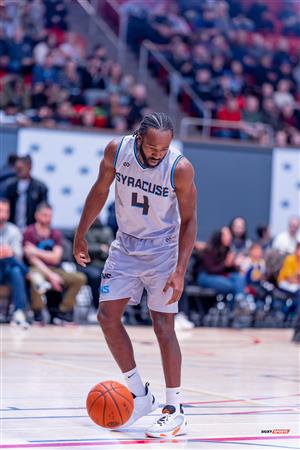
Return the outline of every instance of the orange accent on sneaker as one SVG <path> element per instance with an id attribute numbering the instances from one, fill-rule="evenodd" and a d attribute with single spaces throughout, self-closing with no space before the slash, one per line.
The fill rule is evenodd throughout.
<path id="1" fill-rule="evenodd" d="M 174 435 L 180 430 L 180 426 L 176 428 L 172 433 L 172 435 Z"/>
<path id="2" fill-rule="evenodd" d="M 160 437 L 166 437 L 167 435 L 162 433 L 161 432 Z"/>

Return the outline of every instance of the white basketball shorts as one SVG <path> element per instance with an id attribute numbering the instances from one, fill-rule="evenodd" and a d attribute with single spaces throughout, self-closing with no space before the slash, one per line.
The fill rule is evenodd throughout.
<path id="1" fill-rule="evenodd" d="M 100 291 L 100 302 L 129 298 L 129 305 L 136 305 L 140 303 L 144 287 L 147 292 L 147 303 L 150 310 L 169 313 L 178 313 L 178 302 L 167 305 L 168 300 L 172 297 L 172 291 L 171 287 L 166 293 L 163 293 L 163 289 L 169 276 L 176 268 L 178 253 L 178 236 L 171 236 L 155 239 L 139 239 L 118 231 L 116 238 L 111 245 L 108 257 L 103 270 Z"/>

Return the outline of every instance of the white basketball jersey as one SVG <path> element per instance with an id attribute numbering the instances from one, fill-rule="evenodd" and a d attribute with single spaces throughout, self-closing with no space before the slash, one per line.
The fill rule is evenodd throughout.
<path id="1" fill-rule="evenodd" d="M 165 157 L 156 167 L 150 168 L 144 166 L 138 159 L 138 155 L 136 145 L 136 138 L 131 135 L 123 137 L 116 152 L 114 166 L 116 171 L 115 180 L 115 200 L 117 221 L 120 231 L 140 239 L 152 239 L 160 237 L 167 237 L 178 233 L 180 221 L 177 199 L 175 192 L 174 179 L 174 173 L 176 165 L 183 156 L 177 149 L 170 147 Z"/>

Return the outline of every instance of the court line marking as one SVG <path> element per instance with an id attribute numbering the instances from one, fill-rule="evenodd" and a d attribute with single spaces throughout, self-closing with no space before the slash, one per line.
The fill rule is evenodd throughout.
<path id="1" fill-rule="evenodd" d="M 191 405 L 196 404 L 204 404 L 215 403 L 234 402 L 242 402 L 246 399 L 243 398 L 239 398 L 241 399 L 235 399 L 215 400 L 208 401 L 192 402 L 186 402 Z M 256 397 L 248 398 L 248 400 L 265 400 L 272 399 L 285 398 L 289 397 L 300 396 L 300 393 L 295 393 L 297 394 L 292 394 L 276 396 L 260 397 Z"/>
<path id="2" fill-rule="evenodd" d="M 58 411 L 79 410 L 86 410 L 86 406 L 72 406 L 50 407 L 23 408 L 11 406 L 7 406 L 6 408 L 0 409 L 0 411 L 4 412 L 27 411 Z M 252 408 L 252 405 L 246 406 L 248 405 L 219 405 L 213 406 L 215 405 L 211 405 L 207 408 L 213 408 L 217 409 L 224 408 Z M 296 404 L 294 405 L 268 405 L 269 408 L 300 408 L 300 404 Z M 201 408 L 200 411 L 204 410 L 205 406 L 198 406 L 193 404 L 185 403 L 181 404 L 186 408 L 194 409 Z M 158 408 L 162 408 L 166 405 L 163 403 L 158 406 Z M 256 407 L 260 407 L 264 408 L 264 405 L 256 405 Z"/>
<path id="3" fill-rule="evenodd" d="M 215 400 L 195 402 L 183 402 L 183 406 L 187 407 L 190 405 L 200 405 L 220 403 L 242 402 L 245 400 L 243 399 L 231 399 L 233 400 L 226 399 L 228 400 Z M 261 397 L 250 398 L 250 400 L 269 399 L 273 399 L 286 398 L 291 397 L 300 396 L 300 392 L 296 394 L 290 394 L 277 396 Z M 35 397 L 29 396 L 31 397 L 22 397 L 21 400 L 29 400 L 27 399 L 36 400 L 40 400 L 40 397 Z M 20 397 L 2 397 L 2 400 L 20 400 Z M 61 396 L 56 398 L 52 396 L 47 397 L 43 396 L 44 399 L 49 399 L 48 398 L 53 400 L 57 399 L 61 400 Z M 68 395 L 68 400 L 70 399 L 74 400 L 75 399 L 82 399 L 82 396 L 78 396 L 70 397 Z M 270 407 L 275 405 L 261 405 L 257 404 L 257 406 L 261 406 L 263 407 L 268 406 Z M 246 407 L 246 405 L 242 405 L 239 407 Z M 299 406 L 297 405 L 292 405 L 295 406 Z M 251 405 L 248 406 L 251 407 Z M 70 408 L 65 408 L 68 409 Z"/>
<path id="4" fill-rule="evenodd" d="M 214 413 L 190 413 L 184 414 L 187 416 L 218 416 L 237 415 L 264 414 L 269 414 L 286 413 L 298 415 L 298 412 L 290 413 L 296 409 L 290 408 L 288 409 L 280 409 L 260 411 L 261 410 L 253 411 L 241 411 Z M 64 416 L 59 415 L 55 416 L 36 416 L 6 417 L 2 417 L 2 420 L 25 420 L 32 419 L 30 420 L 37 419 L 58 419 L 83 418 L 87 418 L 88 416 L 86 413 L 85 415 L 75 416 Z M 161 414 L 151 414 L 150 417 L 159 417 Z"/>
<path id="5" fill-rule="evenodd" d="M 41 359 L 37 360 L 31 356 L 23 355 L 16 352 L 10 352 L 10 355 L 15 356 L 28 360 L 32 360 L 40 364 L 41 362 L 43 363 L 55 365 L 65 367 L 72 368 L 99 373 L 99 369 L 95 368 L 85 367 L 79 365 L 62 363 L 55 360 L 49 359 Z M 229 400 L 236 400 L 226 395 L 214 392 L 203 390 L 194 389 L 186 387 L 183 390 L 191 392 L 195 392 L 199 394 L 205 394 L 217 397 L 222 397 Z M 258 404 L 264 406 L 268 406 L 264 404 L 264 403 L 249 399 L 245 398 L 247 399 L 242 400 L 243 402 L 257 405 Z M 161 387 L 165 385 L 154 381 L 151 385 L 157 385 Z M 111 377 L 111 373 L 107 372 L 103 372 L 101 368 L 101 373 L 104 373 Z"/>
<path id="6" fill-rule="evenodd" d="M 223 437 L 218 437 L 196 438 L 177 440 L 179 439 L 167 440 L 140 439 L 128 440 L 118 440 L 106 441 L 102 439 L 96 442 L 84 441 L 77 441 L 73 440 L 68 442 L 57 442 L 37 443 L 15 444 L 6 444 L 0 445 L 0 448 L 5 449 L 28 448 L 70 447 L 71 446 L 75 447 L 84 446 L 98 446 L 109 445 L 109 446 L 122 445 L 157 444 L 162 444 L 180 442 L 188 443 L 197 442 L 233 442 L 251 441 L 262 440 L 286 440 L 299 439 L 300 435 L 285 435 L 283 436 L 253 436 Z"/>

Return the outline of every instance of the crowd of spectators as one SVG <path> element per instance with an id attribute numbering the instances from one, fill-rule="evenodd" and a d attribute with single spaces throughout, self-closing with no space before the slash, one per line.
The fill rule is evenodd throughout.
<path id="1" fill-rule="evenodd" d="M 11 317 L 12 323 L 17 324 L 25 328 L 29 326 L 30 319 L 42 323 L 49 320 L 53 323 L 72 322 L 74 318 L 74 311 L 77 296 L 82 286 L 86 285 L 90 287 L 90 294 L 91 312 L 96 312 L 98 306 L 101 272 L 108 254 L 109 246 L 114 236 L 113 230 L 108 226 L 103 226 L 98 219 L 90 229 L 86 237 L 93 262 L 85 268 L 75 264 L 72 254 L 72 235 L 65 236 L 62 231 L 52 227 L 52 208 L 48 201 L 48 189 L 43 182 L 33 177 L 31 173 L 32 163 L 30 155 L 22 156 L 10 155 L 6 166 L 0 168 L 0 284 L 10 285 L 13 311 Z"/>
<path id="2" fill-rule="evenodd" d="M 290 320 L 295 321 L 298 316 L 297 334 L 299 332 L 297 339 L 300 340 L 300 217 L 294 215 L 289 221 L 287 230 L 280 233 L 273 238 L 267 225 L 259 225 L 256 231 L 257 235 L 255 240 L 251 241 L 248 237 L 246 220 L 242 217 L 235 217 L 230 223 L 213 232 L 208 242 L 197 242 L 191 262 L 189 282 L 202 288 L 204 297 L 209 289 L 209 294 L 214 296 L 221 295 L 224 300 L 223 306 L 227 304 L 227 324 L 239 324 L 238 311 L 248 318 L 248 326 L 256 324 L 261 314 L 270 313 L 273 318 L 273 327 L 278 317 L 280 325 Z"/>
<path id="3" fill-rule="evenodd" d="M 224 128 L 213 129 L 212 136 L 255 140 L 263 144 L 270 143 L 270 134 L 266 125 L 272 130 L 277 144 L 283 146 L 289 144 L 300 145 L 300 35 L 299 2 L 277 2 L 277 10 L 273 12 L 272 2 L 257 0 L 246 2 L 231 0 L 179 0 L 142 2 L 129 0 L 122 1 L 121 11 L 128 13 L 128 44 L 138 53 L 142 40 L 147 39 L 161 52 L 201 100 L 202 106 L 186 98 L 180 79 L 172 73 L 168 78 L 155 59 L 151 59 L 149 68 L 176 93 L 187 111 L 194 116 L 203 117 L 203 108 L 215 119 L 229 121 L 238 125 L 238 129 Z"/>
<path id="4" fill-rule="evenodd" d="M 45 311 L 49 311 L 52 323 L 72 321 L 78 292 L 84 284 L 90 287 L 90 316 L 95 318 L 98 305 L 101 274 L 112 241 L 117 231 L 113 205 L 109 209 L 109 215 L 106 226 L 96 220 L 86 236 L 92 261 L 86 268 L 75 264 L 72 254 L 72 239 L 74 230 L 67 230 L 67 233 L 52 227 L 52 208 L 48 202 L 48 190 L 43 182 L 33 177 L 31 173 L 32 163 L 30 155 L 22 156 L 10 155 L 6 166 L 0 168 L 0 284 L 7 284 L 11 285 L 14 310 L 11 322 L 27 326 L 29 308 L 33 313 L 33 320 L 40 322 L 45 321 Z M 214 304 L 221 294 L 227 313 L 227 326 L 241 326 L 238 318 L 240 314 L 248 316 L 247 326 L 256 325 L 256 319 L 262 314 L 274 314 L 272 325 L 292 324 L 300 314 L 300 217 L 290 217 L 287 230 L 272 238 L 267 224 L 258 226 L 255 240 L 249 239 L 246 220 L 242 217 L 236 217 L 228 224 L 213 232 L 208 242 L 196 242 L 186 280 L 186 287 L 193 286 L 200 288 L 200 295 L 207 297 L 207 291 Z M 186 289 L 179 303 L 180 312 L 176 318 L 176 329 L 193 328 L 193 305 Z M 276 321 L 279 313 L 280 322 Z"/>
<path id="5" fill-rule="evenodd" d="M 89 53 L 83 36 L 69 29 L 68 20 L 68 4 L 62 0 L 9 0 L 0 5 L 0 119 L 2 124 L 17 124 L 25 126 L 36 124 L 48 127 L 73 125 L 100 128 L 112 128 L 121 132 L 134 127 L 148 110 L 147 91 L 144 85 L 136 83 L 133 76 L 123 73 L 119 64 L 112 60 L 103 46 L 97 44 Z"/>
<path id="6" fill-rule="evenodd" d="M 155 45 L 198 96 L 202 105 L 187 98 L 182 86 L 182 81 L 173 72 L 167 80 L 158 63 L 152 60 L 150 69 L 157 75 L 162 77 L 168 88 L 175 92 L 184 109 L 193 116 L 203 117 L 203 108 L 215 119 L 232 122 L 235 128 L 215 127 L 211 130 L 211 135 L 224 138 L 251 139 L 264 144 L 270 144 L 273 134 L 278 145 L 300 145 L 300 56 L 299 52 L 300 26 L 298 16 L 293 7 L 293 2 L 287 2 L 275 13 L 267 2 L 258 0 L 245 4 L 234 0 L 205 0 L 201 2 L 174 0 L 140 2 L 135 0 L 123 1 L 122 8 L 129 14 L 128 33 L 128 43 L 137 53 L 143 40 L 148 39 Z M 97 44 L 88 52 L 84 37 L 69 29 L 68 18 L 68 4 L 63 0 L 11 0 L 0 5 L 0 117 L 3 124 L 17 124 L 25 126 L 36 124 L 48 127 L 73 125 L 100 128 L 112 128 L 120 132 L 134 128 L 149 109 L 146 86 L 137 83 L 133 76 L 123 72 L 119 64 L 111 59 L 103 46 Z"/>

